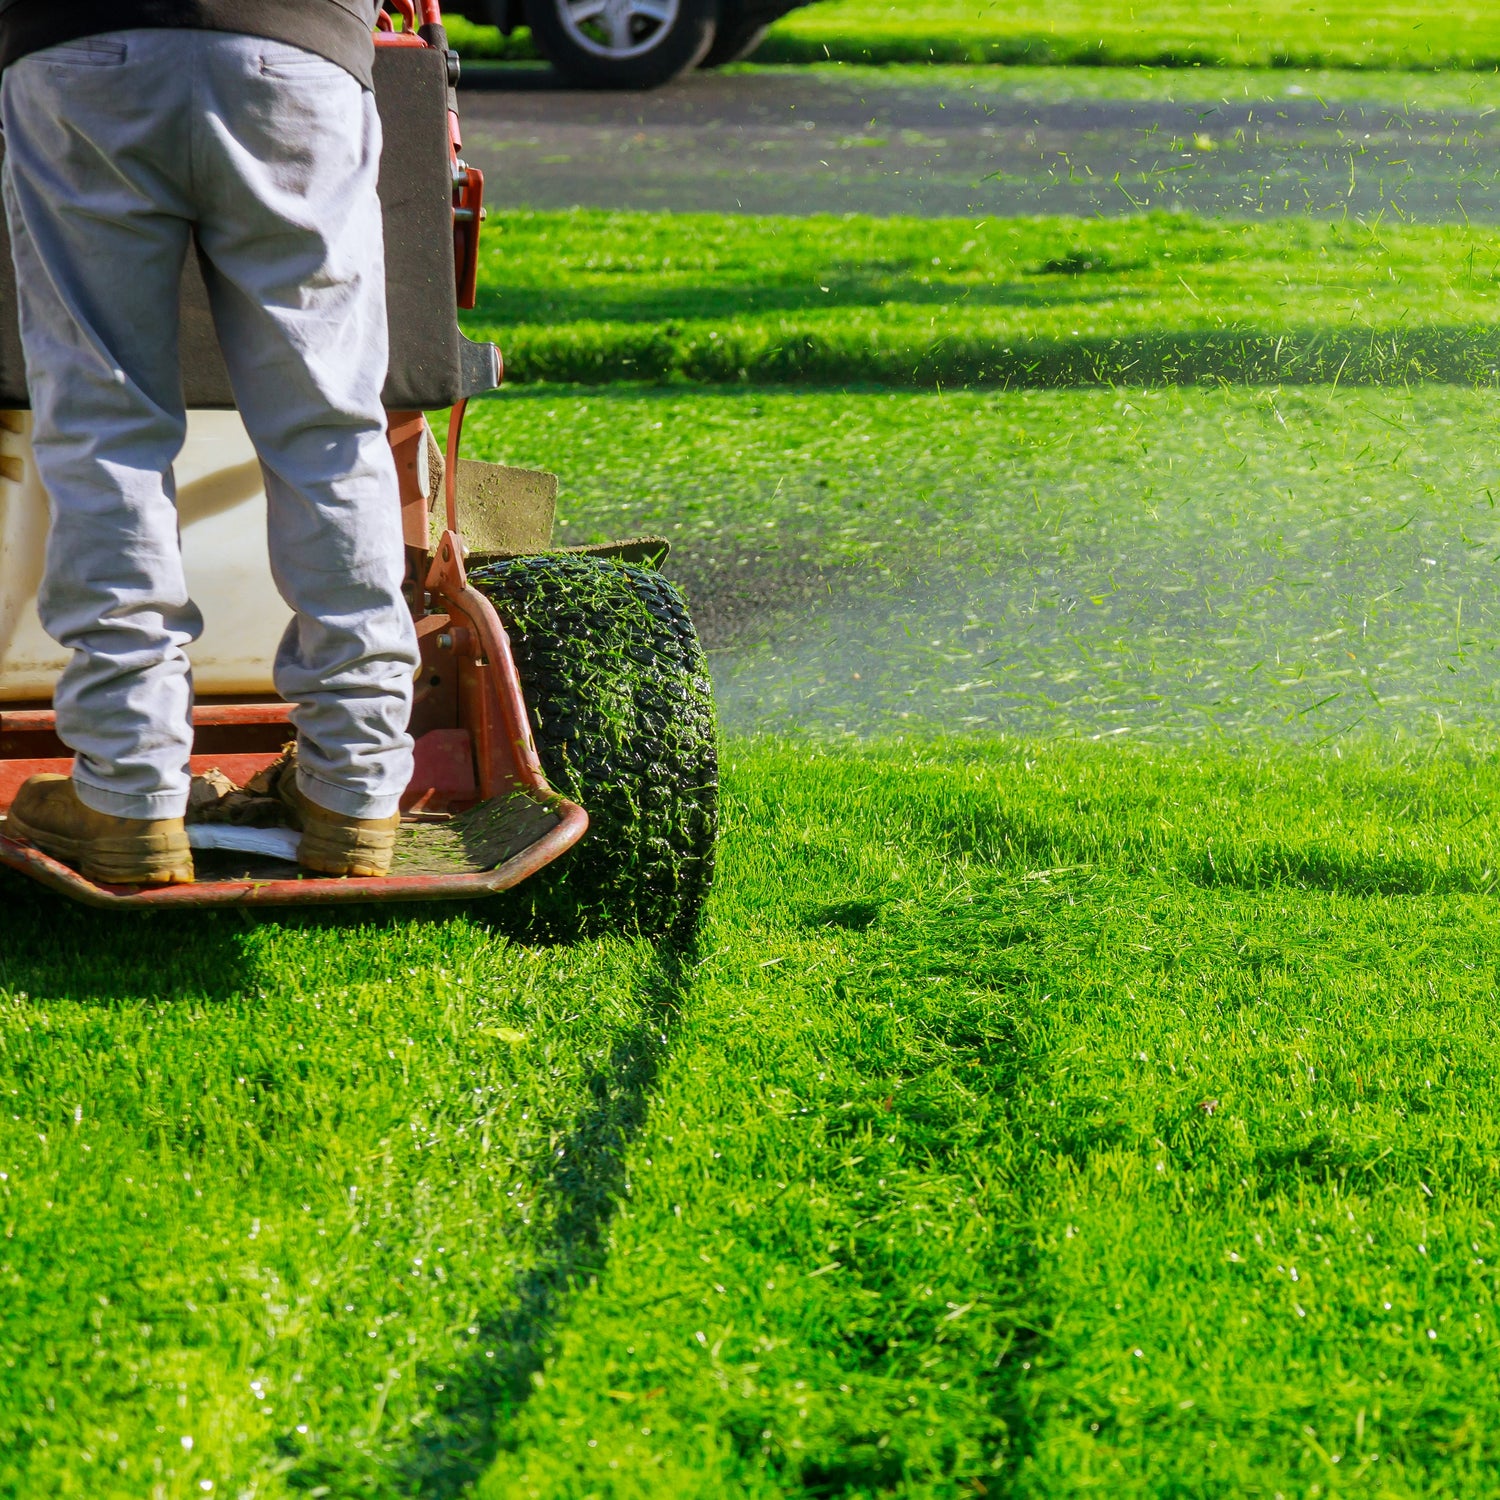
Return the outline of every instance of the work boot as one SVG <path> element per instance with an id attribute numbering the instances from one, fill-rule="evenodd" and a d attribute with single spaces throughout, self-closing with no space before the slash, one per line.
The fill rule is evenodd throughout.
<path id="1" fill-rule="evenodd" d="M 46 773 L 31 776 L 18 791 L 2 829 L 7 838 L 29 843 L 102 885 L 153 886 L 193 883 L 194 867 L 183 819 L 134 819 L 98 812 L 87 806 L 79 797 L 70 777 Z"/>
<path id="2" fill-rule="evenodd" d="M 401 818 L 399 813 L 384 819 L 359 819 L 328 810 L 305 795 L 297 783 L 295 762 L 290 760 L 279 771 L 274 784 L 275 795 L 289 811 L 291 825 L 302 832 L 297 863 L 311 872 L 338 877 L 383 877 L 389 874 Z"/>

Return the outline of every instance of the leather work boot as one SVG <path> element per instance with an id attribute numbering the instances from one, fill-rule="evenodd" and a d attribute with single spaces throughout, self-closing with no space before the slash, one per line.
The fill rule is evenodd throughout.
<path id="1" fill-rule="evenodd" d="M 43 773 L 31 776 L 18 791 L 2 829 L 6 837 L 32 845 L 101 884 L 129 886 L 154 886 L 193 883 L 194 867 L 183 819 L 133 819 L 97 812 L 81 801 L 69 776 Z"/>
<path id="2" fill-rule="evenodd" d="M 275 781 L 275 795 L 289 811 L 291 825 L 303 833 L 297 860 L 302 868 L 321 874 L 340 877 L 383 877 L 389 874 L 401 818 L 399 813 L 384 819 L 357 819 L 324 808 L 306 796 L 297 784 L 294 761 L 283 766 Z"/>

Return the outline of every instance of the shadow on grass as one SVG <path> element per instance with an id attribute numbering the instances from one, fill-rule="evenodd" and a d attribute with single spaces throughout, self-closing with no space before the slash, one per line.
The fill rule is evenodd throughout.
<path id="1" fill-rule="evenodd" d="M 466 1367 L 443 1374 L 447 1391 L 430 1436 L 417 1442 L 401 1467 L 402 1493 L 426 1500 L 447 1500 L 466 1492 L 489 1467 L 500 1448 L 506 1428 L 532 1392 L 532 1375 L 541 1368 L 553 1329 L 575 1284 L 600 1269 L 599 1248 L 604 1231 L 625 1189 L 627 1149 L 643 1127 L 667 1048 L 667 1037 L 686 997 L 690 952 L 662 945 L 643 984 L 639 1023 L 619 1039 L 588 1081 L 589 1101 L 542 1169 L 537 1198 L 554 1213 L 551 1244 L 542 1262 L 519 1279 L 513 1308 L 503 1317 L 482 1327 Z M 298 1488 L 312 1488 L 321 1480 L 300 1470 L 293 1478 Z"/>
<path id="2" fill-rule="evenodd" d="M 0 986 L 32 998 L 108 1004 L 128 1000 L 227 1000 L 243 990 L 249 973 L 242 943 L 243 919 L 238 913 L 109 913 L 80 906 L 7 870 L 0 873 L 0 905 L 4 911 L 4 942 L 0 946 Z"/>
<path id="3" fill-rule="evenodd" d="M 595 384 L 626 380 L 683 380 L 707 383 L 874 384 L 913 389 L 968 386 L 1010 389 L 1088 388 L 1124 384 L 1154 387 L 1203 384 L 1392 385 L 1432 382 L 1472 386 L 1493 385 L 1500 369 L 1500 331 L 1468 327 L 1374 328 L 1207 329 L 1110 335 L 1029 337 L 956 328 L 933 339 L 919 324 L 896 325 L 877 341 L 863 328 L 843 334 L 830 325 L 797 331 L 766 321 L 720 332 L 703 324 L 506 328 L 473 320 L 465 325 L 471 337 L 498 337 L 507 345 L 514 381 Z"/>
<path id="4" fill-rule="evenodd" d="M 1228 853 L 1203 851 L 1175 861 L 1187 880 L 1206 888 L 1224 887 L 1253 890 L 1280 887 L 1313 889 L 1353 896 L 1404 896 L 1490 893 L 1496 885 L 1496 870 L 1484 865 L 1445 867 L 1414 857 L 1372 858 L 1312 847 L 1265 845 Z"/>

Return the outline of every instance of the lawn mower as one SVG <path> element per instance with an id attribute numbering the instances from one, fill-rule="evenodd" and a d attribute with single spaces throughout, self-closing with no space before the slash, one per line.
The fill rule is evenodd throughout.
<path id="1" fill-rule="evenodd" d="M 474 306 L 484 183 L 462 158 L 456 92 L 458 58 L 449 50 L 437 0 L 396 0 L 379 19 L 374 80 L 385 140 L 379 185 L 385 219 L 391 359 L 384 397 L 400 486 L 410 603 L 422 652 L 411 714 L 416 760 L 391 876 L 377 880 L 319 878 L 298 872 L 293 831 L 268 825 L 265 800 L 254 792 L 291 740 L 290 707 L 273 692 L 270 666 L 288 614 L 272 583 L 264 545 L 265 500 L 260 467 L 234 404 L 194 256 L 183 278 L 181 351 L 189 433 L 175 469 L 186 567 L 206 628 L 190 654 L 194 671 L 194 807 L 188 812 L 198 883 L 141 889 L 103 886 L 0 831 L 0 864 L 83 904 L 124 909 L 474 900 L 529 882 L 529 908 L 575 924 L 679 935 L 693 927 L 711 881 L 718 805 L 713 697 L 703 655 L 681 596 L 657 570 L 669 547 L 652 536 L 593 548 L 552 549 L 553 478 L 461 457 L 465 402 L 501 384 L 500 351 L 460 332 L 456 309 Z M 70 768 L 49 704 L 64 655 L 41 631 L 35 608 L 49 519 L 33 458 L 9 244 L 0 245 L 0 814 L 30 774 Z M 426 413 L 450 408 L 445 450 L 438 449 Z"/>

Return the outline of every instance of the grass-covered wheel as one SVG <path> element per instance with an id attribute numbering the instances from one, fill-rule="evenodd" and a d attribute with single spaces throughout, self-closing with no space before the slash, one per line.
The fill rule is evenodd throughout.
<path id="1" fill-rule="evenodd" d="M 653 569 L 586 557 L 544 554 L 474 566 L 469 580 L 493 601 L 510 637 L 543 769 L 554 789 L 584 805 L 591 827 L 579 846 L 506 899 L 524 904 L 530 921 L 541 931 L 560 933 L 624 930 L 685 941 L 695 929 L 712 880 L 717 829 L 717 747 L 712 688 L 703 652 L 679 590 Z"/>

